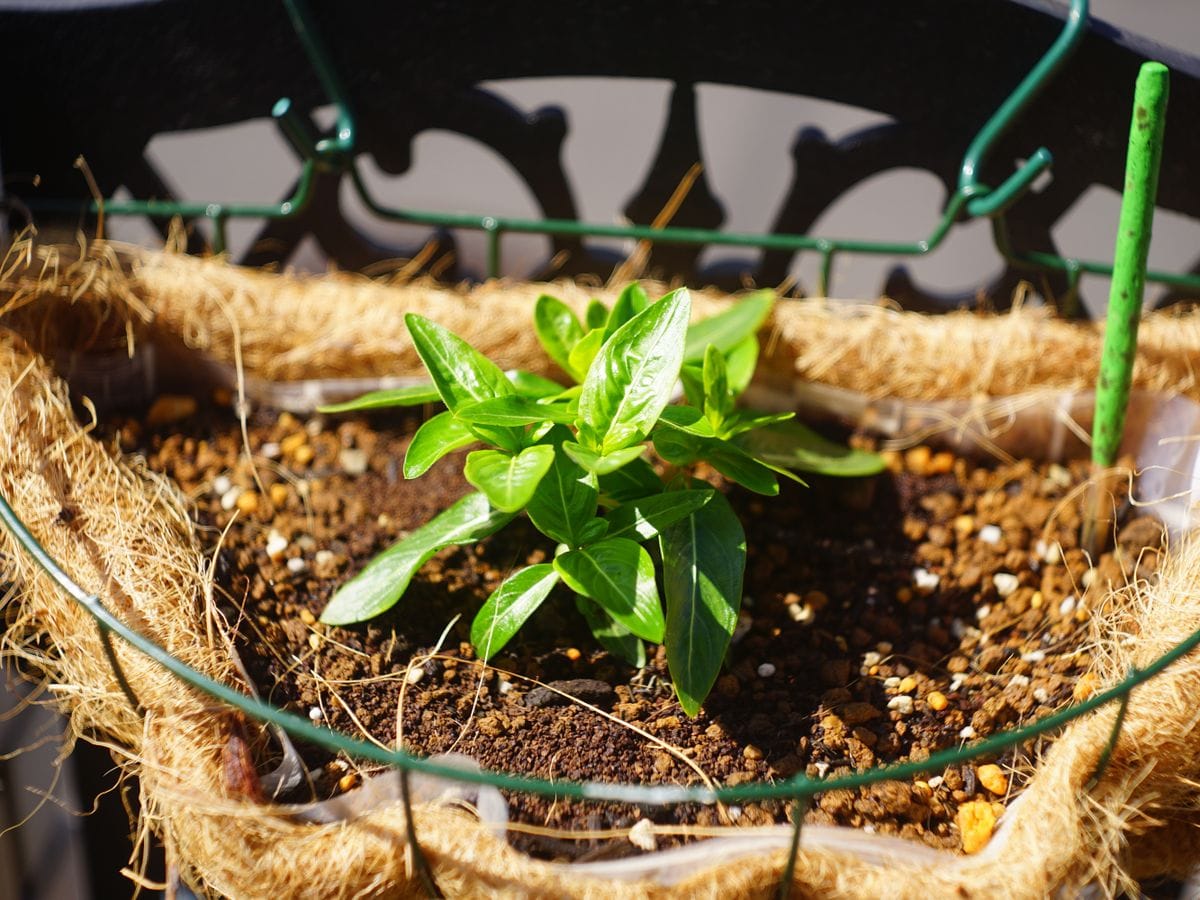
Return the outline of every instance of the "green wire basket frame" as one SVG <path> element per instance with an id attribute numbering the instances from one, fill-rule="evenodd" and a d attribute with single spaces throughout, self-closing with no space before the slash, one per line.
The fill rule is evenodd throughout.
<path id="1" fill-rule="evenodd" d="M 1041 147 L 995 190 L 978 182 L 975 176 L 993 145 L 1068 58 L 1086 27 L 1089 0 L 1073 0 L 1064 29 L 1052 47 L 980 131 L 963 158 L 958 188 L 947 204 L 941 219 L 927 239 L 908 243 L 818 238 L 804 235 L 752 235 L 700 229 L 594 225 L 562 220 L 538 220 L 392 209 L 373 201 L 354 163 L 355 122 L 319 37 L 313 30 L 303 0 L 284 0 L 298 35 L 327 95 L 337 108 L 336 136 L 316 142 L 287 97 L 277 102 L 271 114 L 304 161 L 295 195 L 278 205 L 195 203 L 153 201 L 103 202 L 106 215 L 204 216 L 213 222 L 215 249 L 224 247 L 225 223 L 231 217 L 288 218 L 300 212 L 311 199 L 313 176 L 319 168 L 349 173 L 358 194 L 375 214 L 394 221 L 482 230 L 489 236 L 488 271 L 493 276 L 499 271 L 501 237 L 508 232 L 625 238 L 683 244 L 721 244 L 785 250 L 817 250 L 822 256 L 820 289 L 827 289 L 835 255 L 841 252 L 920 256 L 936 249 L 959 216 L 990 217 L 997 246 L 1008 260 L 1031 269 L 1065 271 L 1073 289 L 1081 272 L 1111 276 L 1112 265 L 1012 249 L 1003 214 L 1053 162 L 1049 151 Z M 653 805 L 774 800 L 793 802 L 790 852 L 777 894 L 786 898 L 791 885 L 805 811 L 816 794 L 837 789 L 851 789 L 930 772 L 1013 747 L 1115 701 L 1118 707 L 1110 734 L 1088 788 L 1101 779 L 1118 740 L 1132 689 L 1200 646 L 1200 630 L 1142 669 L 1132 668 L 1116 686 L 1024 726 L 914 761 L 823 780 L 799 774 L 785 781 L 718 788 L 554 781 L 490 771 L 465 771 L 397 749 L 392 751 L 320 726 L 198 672 L 123 622 L 95 595 L 89 594 L 61 568 L 0 495 L 0 521 L 56 584 L 94 617 L 107 656 L 120 687 L 136 711 L 144 713 L 113 652 L 113 633 L 184 681 L 261 722 L 277 726 L 297 737 L 334 751 L 400 769 L 407 837 L 423 886 L 433 896 L 441 896 L 419 844 L 413 823 L 408 780 L 410 772 L 547 796 Z M 1149 272 L 1149 280 L 1200 289 L 1200 276 Z"/>
<path id="2" fill-rule="evenodd" d="M 226 225 L 230 218 L 291 219 L 305 210 L 313 198 L 315 173 L 325 171 L 348 175 L 358 196 L 373 215 L 386 220 L 425 226 L 483 231 L 487 236 L 486 273 L 493 278 L 501 272 L 501 239 L 508 233 L 629 239 L 670 244 L 739 246 L 766 250 L 819 252 L 818 296 L 828 296 L 835 256 L 841 253 L 922 257 L 939 247 L 954 224 L 963 219 L 990 218 L 995 247 L 1006 260 L 1020 269 L 1065 272 L 1069 290 L 1062 306 L 1072 307 L 1081 274 L 1112 276 L 1112 264 L 1013 248 L 1005 214 L 1053 164 L 1052 153 L 1040 147 L 995 189 L 979 181 L 977 176 L 995 144 L 1069 59 L 1087 29 L 1089 0 L 1071 0 L 1064 28 L 1051 47 L 977 133 L 962 160 L 957 186 L 928 238 L 911 241 L 885 241 L 792 234 L 752 234 L 699 228 L 593 224 L 561 219 L 532 219 L 483 214 L 438 212 L 390 207 L 375 200 L 362 177 L 355 158 L 357 123 L 341 82 L 303 0 L 283 0 L 293 27 L 330 103 L 337 112 L 333 136 L 316 141 L 304 117 L 286 96 L 275 103 L 270 115 L 303 162 L 293 196 L 279 203 L 184 202 L 153 200 L 93 200 L 90 210 L 118 216 L 206 218 L 213 224 L 212 247 L 218 253 L 226 248 Z M 1200 274 L 1149 271 L 1147 280 L 1200 291 Z M 62 209 L 62 202 L 34 202 L 31 208 Z"/>

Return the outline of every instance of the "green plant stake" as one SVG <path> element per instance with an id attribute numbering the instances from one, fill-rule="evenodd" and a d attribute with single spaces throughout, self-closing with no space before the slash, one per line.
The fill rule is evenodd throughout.
<path id="1" fill-rule="evenodd" d="M 1114 465 L 1124 426 L 1136 349 L 1162 148 L 1169 83 L 1168 68 L 1159 62 L 1147 62 L 1141 67 L 1136 84 L 1125 180 L 1114 259 L 1114 266 L 1098 382 L 1093 427 L 1093 466 L 1097 470 Z M 1093 483 L 1082 531 L 1082 546 L 1094 556 L 1101 548 L 1100 517 L 1101 496 L 1098 483 Z"/>

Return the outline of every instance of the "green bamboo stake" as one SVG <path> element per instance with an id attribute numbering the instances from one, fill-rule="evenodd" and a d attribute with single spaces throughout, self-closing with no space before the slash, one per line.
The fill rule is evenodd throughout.
<path id="1" fill-rule="evenodd" d="M 1092 440 L 1092 459 L 1095 472 L 1115 464 L 1124 428 L 1136 349 L 1159 172 L 1169 86 L 1168 68 L 1157 61 L 1142 64 L 1136 84 L 1125 179 L 1114 259 L 1114 265 L 1096 396 Z M 1099 527 L 1101 496 L 1098 482 L 1094 480 L 1082 529 L 1082 545 L 1093 557 L 1102 548 L 1103 533 Z"/>

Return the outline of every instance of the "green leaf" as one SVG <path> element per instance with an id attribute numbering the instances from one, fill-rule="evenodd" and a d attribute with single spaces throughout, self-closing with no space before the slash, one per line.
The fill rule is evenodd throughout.
<path id="1" fill-rule="evenodd" d="M 660 423 L 673 429 L 699 437 L 715 437 L 716 433 L 711 422 L 701 410 L 691 406 L 683 405 L 672 405 L 663 409 L 659 419 Z"/>
<path id="2" fill-rule="evenodd" d="M 425 421 L 410 440 L 404 459 L 403 472 L 405 479 L 414 479 L 422 475 L 435 463 L 449 453 L 475 443 L 478 439 L 467 426 L 447 410 Z"/>
<path id="3" fill-rule="evenodd" d="M 738 412 L 726 419 L 720 433 L 721 437 L 728 440 L 745 432 L 770 426 L 793 419 L 795 412 L 766 413 L 750 410 L 744 410 Z"/>
<path id="4" fill-rule="evenodd" d="M 562 450 L 573 460 L 585 469 L 599 476 L 608 475 L 640 457 L 645 448 L 639 444 L 602 455 L 573 441 L 563 441 Z"/>
<path id="5" fill-rule="evenodd" d="M 468 454 L 464 471 L 467 481 L 484 492 L 491 504 L 497 509 L 508 512 L 516 512 L 528 504 L 540 482 L 552 465 L 556 454 L 553 446 L 543 444 L 525 448 L 516 454 L 495 450 L 480 450 Z"/>
<path id="6" fill-rule="evenodd" d="M 609 311 L 603 302 L 597 299 L 591 299 L 586 309 L 585 316 L 586 327 L 589 329 L 600 329 L 604 328 L 609 317 Z"/>
<path id="7" fill-rule="evenodd" d="M 838 477 L 864 477 L 878 474 L 886 467 L 882 458 L 874 453 L 854 449 L 829 441 L 800 423 L 789 421 L 739 435 L 736 442 L 745 451 L 767 463 L 793 469 Z"/>
<path id="8" fill-rule="evenodd" d="M 558 382 L 524 370 L 511 370 L 505 374 L 519 395 L 539 399 L 557 396 L 565 390 Z"/>
<path id="9" fill-rule="evenodd" d="M 621 326 L 603 346 L 587 371 L 579 403 L 580 442 L 606 455 L 643 440 L 653 427 L 670 398 L 679 374 L 682 357 L 682 343 L 691 309 L 690 297 L 684 288 L 667 295 Z"/>
<path id="10" fill-rule="evenodd" d="M 652 436 L 655 451 L 666 462 L 679 467 L 687 466 L 699 459 L 702 451 L 701 438 L 682 430 L 671 427 L 664 427 L 656 430 Z"/>
<path id="11" fill-rule="evenodd" d="M 618 504 L 656 494 L 663 490 L 663 483 L 651 464 L 644 459 L 640 458 L 613 472 L 598 477 L 602 498 L 610 503 Z"/>
<path id="12" fill-rule="evenodd" d="M 585 528 L 596 514 L 598 493 L 596 476 L 583 468 L 565 453 L 556 453 L 551 467 L 539 484 L 525 509 L 536 528 L 553 540 L 574 547 L 585 543 Z M 553 432 L 547 438 L 553 438 L 557 433 Z M 567 429 L 556 429 L 563 432 Z"/>
<path id="13" fill-rule="evenodd" d="M 547 597 L 560 579 L 552 564 L 539 564 L 527 567 L 510 576 L 492 593 L 476 615 L 471 626 L 470 639 L 478 654 L 485 662 L 504 647 Z"/>
<path id="14" fill-rule="evenodd" d="M 613 655 L 635 668 L 643 668 L 646 664 L 645 644 L 626 628 L 614 620 L 594 601 L 584 595 L 576 593 L 575 597 L 576 607 L 584 617 L 595 639 Z"/>
<path id="15" fill-rule="evenodd" d="M 733 398 L 729 390 L 724 355 L 713 345 L 709 345 L 705 354 L 702 372 L 705 398 L 704 409 L 705 415 L 715 432 L 719 430 L 724 419 L 733 410 Z"/>
<path id="16" fill-rule="evenodd" d="M 516 390 L 505 375 L 495 364 L 447 329 L 417 314 L 409 313 L 404 316 L 414 345 L 447 408 L 452 412 L 471 402 L 512 395 Z M 522 430 L 480 426 L 472 429 L 480 439 L 515 452 L 522 447 Z"/>
<path id="17" fill-rule="evenodd" d="M 702 409 L 704 402 L 703 368 L 701 363 L 683 363 L 680 370 L 680 380 L 684 389 L 685 398 L 688 405 Z"/>
<path id="18" fill-rule="evenodd" d="M 673 490 L 631 501 L 613 510 L 608 516 L 608 537 L 625 537 L 641 542 L 657 536 L 662 530 L 694 512 L 708 502 L 716 492 L 711 489 Z"/>
<path id="19" fill-rule="evenodd" d="M 656 642 L 662 641 L 664 625 L 663 613 L 655 581 L 654 564 L 646 550 L 635 542 L 625 538 L 607 538 L 590 546 L 564 553 L 555 558 L 554 566 L 568 586 L 594 600 L 618 622 L 639 637 Z"/>
<path id="20" fill-rule="evenodd" d="M 690 362 L 702 360 L 708 344 L 713 344 L 723 353 L 728 352 L 743 340 L 756 334 L 768 315 L 774 303 L 774 293 L 769 290 L 762 290 L 744 297 L 722 312 L 697 322 L 688 329 L 683 359 Z"/>
<path id="21" fill-rule="evenodd" d="M 448 409 L 453 412 L 466 403 L 510 395 L 515 391 L 510 381 L 496 365 L 456 335 L 434 322 L 414 313 L 407 313 L 405 320 L 417 352 L 429 372 L 438 392 Z"/>
<path id="22" fill-rule="evenodd" d="M 544 422 L 573 423 L 576 417 L 573 403 L 544 403 L 529 397 L 514 395 L 464 404 L 454 414 L 461 420 L 472 425 L 519 426 Z"/>
<path id="23" fill-rule="evenodd" d="M 609 527 L 609 523 L 606 519 L 600 518 L 594 518 L 586 522 L 582 528 L 578 544 L 582 546 L 596 542 L 602 538 L 607 534 Z"/>
<path id="24" fill-rule="evenodd" d="M 405 407 L 421 405 L 440 401 L 440 394 L 433 384 L 429 383 L 406 387 L 374 391 L 341 403 L 324 405 L 317 408 L 317 412 L 330 414 L 397 407 Z"/>
<path id="25" fill-rule="evenodd" d="M 605 325 L 604 339 L 607 340 L 623 324 L 648 307 L 650 303 L 649 298 L 638 282 L 632 282 L 622 291 L 614 305 Z"/>
<path id="26" fill-rule="evenodd" d="M 566 373 L 573 374 L 569 362 L 569 354 L 584 334 L 584 330 L 575 314 L 566 304 L 554 297 L 544 294 L 535 301 L 533 317 L 535 334 L 550 358 Z"/>
<path id="27" fill-rule="evenodd" d="M 591 330 L 585 334 L 575 346 L 570 354 L 569 363 L 571 367 L 568 371 L 577 381 L 582 382 L 604 341 L 604 329 L 600 327 Z"/>
<path id="28" fill-rule="evenodd" d="M 668 665 L 681 706 L 689 716 L 695 715 L 714 684 L 737 623 L 746 557 L 746 542 L 742 527 L 727 500 L 717 493 L 709 502 L 691 515 L 668 527 L 660 536 L 666 615 L 665 643 Z"/>
<path id="29" fill-rule="evenodd" d="M 757 364 L 759 352 L 759 343 L 757 337 L 752 335 L 734 345 L 725 355 L 725 359 L 729 389 L 735 398 L 745 392 L 751 381 Z"/>
<path id="30" fill-rule="evenodd" d="M 796 477 L 789 472 L 782 471 L 776 466 L 756 460 L 734 444 L 717 438 L 701 437 L 684 431 L 664 428 L 656 431 L 653 437 L 656 452 L 666 461 L 677 466 L 686 466 L 702 458 L 726 477 L 755 492 L 770 496 L 777 495 L 779 490 L 776 474 L 783 474 L 791 479 Z"/>
<path id="31" fill-rule="evenodd" d="M 426 561 L 442 548 L 459 544 L 473 543 L 489 536 L 512 520 L 513 515 L 492 508 L 483 494 L 471 492 L 430 521 L 378 555 L 359 573 L 336 591 L 320 618 L 326 624 L 339 625 L 363 621 L 378 615 L 390 608 L 401 598 L 413 576 Z"/>

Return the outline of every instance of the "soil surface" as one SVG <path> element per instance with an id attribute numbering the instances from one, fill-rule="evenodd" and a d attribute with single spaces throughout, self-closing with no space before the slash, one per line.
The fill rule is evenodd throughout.
<path id="1" fill-rule="evenodd" d="M 596 647 L 567 592 L 554 594 L 489 668 L 477 661 L 466 636 L 475 610 L 512 569 L 551 558 L 554 547 L 522 518 L 482 544 L 446 550 L 424 567 L 401 602 L 388 613 L 361 626 L 330 628 L 316 622 L 333 591 L 377 553 L 470 489 L 460 476 L 462 454 L 445 459 L 419 481 L 405 481 L 398 470 L 417 415 L 307 419 L 261 411 L 250 418 L 248 456 L 236 418 L 220 397 L 213 405 L 162 401 L 141 421 L 128 420 L 110 435 L 122 451 L 143 453 L 153 469 L 173 477 L 192 501 L 205 552 L 218 554 L 217 584 L 244 662 L 262 694 L 277 704 L 342 731 L 396 745 L 424 754 L 455 751 L 489 768 L 556 779 L 672 783 L 768 781 L 804 772 L 821 779 L 929 755 L 1030 721 L 1097 690 L 1087 649 L 1089 625 L 1110 585 L 1153 576 L 1161 533 L 1154 520 L 1117 515 L 1118 547 L 1091 566 L 1078 545 L 1079 501 L 1072 496 L 1087 468 L 1019 463 L 981 466 L 921 447 L 889 458 L 890 471 L 871 481 L 811 480 L 809 488 L 785 483 L 776 499 L 725 486 L 747 529 L 749 553 L 741 624 L 724 671 L 699 716 L 689 719 L 674 700 L 661 648 L 650 648 L 650 664 L 636 671 Z M 1019 792 L 1046 737 L 1036 744 L 912 780 L 819 794 L 805 820 L 869 828 L 956 850 L 972 842 Z M 645 818 L 664 826 L 780 823 L 793 812 L 777 801 L 720 809 L 569 802 L 509 793 L 510 817 L 539 831 L 625 829 Z M 515 831 L 513 843 L 543 858 L 586 859 L 637 852 L 628 840 L 579 840 Z M 320 748 L 302 747 L 320 797 L 352 789 L 365 770 Z"/>

